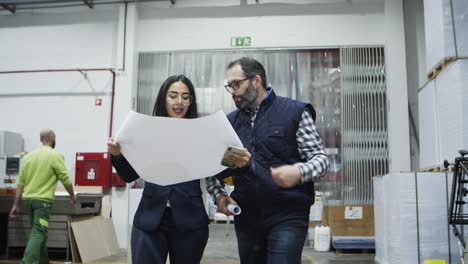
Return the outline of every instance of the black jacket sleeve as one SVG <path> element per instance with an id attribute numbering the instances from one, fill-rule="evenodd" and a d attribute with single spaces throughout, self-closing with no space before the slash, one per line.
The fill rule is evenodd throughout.
<path id="1" fill-rule="evenodd" d="M 111 162 L 113 166 L 122 180 L 128 183 L 132 182 L 139 178 L 140 178 L 136 171 L 133 168 L 123 155 L 115 156 L 111 155 Z"/>
<path id="2" fill-rule="evenodd" d="M 238 176 L 246 173 L 249 172 L 249 171 L 253 165 L 254 162 L 253 155 L 250 160 L 246 167 L 242 168 L 236 168 L 234 169 L 228 168 L 213 176 L 215 177 L 220 181 L 221 181 L 230 176 Z"/>

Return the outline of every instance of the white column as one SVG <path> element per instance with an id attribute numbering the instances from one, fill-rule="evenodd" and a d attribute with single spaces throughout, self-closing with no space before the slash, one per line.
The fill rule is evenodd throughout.
<path id="1" fill-rule="evenodd" d="M 387 82 L 388 110 L 389 142 L 390 172 L 409 171 L 410 167 L 409 131 L 408 110 L 407 78 L 404 27 L 403 8 L 403 0 L 385 0 L 385 35 L 386 33 L 385 44 L 386 74 Z"/>
<path id="2" fill-rule="evenodd" d="M 404 3 L 404 22 L 405 32 L 406 54 L 407 77 L 408 81 L 408 100 L 411 107 L 413 117 L 416 130 L 415 132 L 410 133 L 411 145 L 411 166 L 412 170 L 417 170 L 419 167 L 419 150 L 416 141 L 416 136 L 419 135 L 418 100 L 418 89 L 426 82 L 425 51 L 424 19 L 423 0 L 406 0 Z"/>
<path id="3" fill-rule="evenodd" d="M 138 12 L 135 4 L 129 4 L 125 8 L 125 4 L 121 4 L 119 12 L 119 20 L 116 41 L 118 42 L 115 57 L 117 58 L 115 62 L 117 74 L 115 91 L 114 112 L 113 134 L 115 135 L 129 110 L 134 108 L 133 102 L 135 101 L 136 89 L 136 76 L 136 50 L 135 46 L 136 28 L 138 20 Z M 112 188 L 112 217 L 116 232 L 120 248 L 127 248 L 128 234 L 128 229 L 131 224 L 129 221 L 129 191 L 130 187 L 129 185 L 124 189 Z M 126 28 L 124 32 L 124 22 L 126 19 Z M 125 63 L 122 62 L 125 57 Z M 125 46 L 125 53 L 123 51 Z"/>

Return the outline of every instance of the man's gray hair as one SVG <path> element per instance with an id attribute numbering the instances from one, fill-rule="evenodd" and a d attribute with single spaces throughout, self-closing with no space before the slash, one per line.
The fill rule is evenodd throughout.
<path id="1" fill-rule="evenodd" d="M 46 140 L 47 142 L 54 134 L 54 133 L 52 129 L 43 129 L 40 133 L 40 141 L 43 142 Z"/>

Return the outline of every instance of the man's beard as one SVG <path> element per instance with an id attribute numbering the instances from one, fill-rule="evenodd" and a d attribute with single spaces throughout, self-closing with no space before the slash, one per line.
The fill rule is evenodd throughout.
<path id="1" fill-rule="evenodd" d="M 234 97 L 232 98 L 237 97 L 241 99 L 239 101 L 235 101 L 235 104 L 238 109 L 244 109 L 248 108 L 253 105 L 254 105 L 258 95 L 258 93 L 255 88 L 252 84 L 253 83 L 249 82 L 249 87 L 248 85 L 247 89 L 243 95 L 237 96 L 232 96 Z"/>

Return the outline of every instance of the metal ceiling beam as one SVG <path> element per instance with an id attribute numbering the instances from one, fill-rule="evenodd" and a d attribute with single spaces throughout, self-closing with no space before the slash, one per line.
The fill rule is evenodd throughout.
<path id="1" fill-rule="evenodd" d="M 98 5 L 113 4 L 133 3 L 150 2 L 157 2 L 170 1 L 174 6 L 177 0 L 0 0 L 0 12 L 2 7 L 6 10 L 10 10 L 11 12 L 26 9 L 38 9 L 55 8 L 59 8 L 79 6 L 86 6 L 90 8 L 93 8 Z"/>
<path id="2" fill-rule="evenodd" d="M 12 13 L 16 13 L 16 5 L 0 4 L 1 7 L 11 12 Z"/>
<path id="3" fill-rule="evenodd" d="M 54 3 L 56 4 L 74 2 L 79 2 L 83 0 L 0 0 L 1 5 L 2 4 L 15 5 L 21 6 L 19 5 L 25 5 L 44 4 L 50 4 Z"/>
<path id="4" fill-rule="evenodd" d="M 83 0 L 83 1 L 85 4 L 86 5 L 91 9 L 95 8 L 94 7 L 93 0 Z"/>

